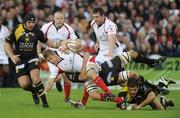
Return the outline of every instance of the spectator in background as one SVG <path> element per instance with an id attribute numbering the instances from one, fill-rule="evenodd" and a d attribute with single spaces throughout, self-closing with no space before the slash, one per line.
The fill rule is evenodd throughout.
<path id="1" fill-rule="evenodd" d="M 9 32 L 8 28 L 3 25 L 2 26 L 3 19 L 1 15 L 0 18 L 0 48 L 1 46 L 0 51 L 0 87 L 7 87 L 10 80 L 9 75 L 9 65 L 8 58 L 4 49 L 4 45 L 5 37 L 7 37 L 9 33 Z"/>
<path id="2" fill-rule="evenodd" d="M 96 50 L 94 48 L 95 42 L 91 39 L 90 38 L 88 33 L 84 33 L 82 40 L 82 44 L 84 48 L 84 50 L 85 50 L 91 54 L 91 55 L 95 55 L 96 54 Z"/>

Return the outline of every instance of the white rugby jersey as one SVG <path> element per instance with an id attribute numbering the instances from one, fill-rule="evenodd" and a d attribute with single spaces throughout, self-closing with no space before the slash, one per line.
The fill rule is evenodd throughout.
<path id="1" fill-rule="evenodd" d="M 42 28 L 41 28 L 46 37 L 49 39 L 58 41 L 68 39 L 77 39 L 77 36 L 75 34 L 73 29 L 68 24 L 64 23 L 64 25 L 58 29 L 57 29 L 53 23 L 54 22 L 50 22 L 42 26 Z"/>
<path id="2" fill-rule="evenodd" d="M 56 28 L 53 22 L 49 22 L 49 23 L 43 25 L 41 29 L 45 35 L 48 39 L 57 41 L 69 39 L 73 39 L 71 40 L 77 39 L 77 36 L 76 36 L 74 31 L 71 26 L 67 25 L 69 24 L 64 23 L 63 26 L 58 29 Z M 51 49 L 50 47 L 49 49 Z"/>
<path id="3" fill-rule="evenodd" d="M 8 64 L 9 62 L 8 63 L 8 58 L 4 49 L 4 45 L 5 37 L 7 37 L 9 33 L 9 30 L 7 28 L 7 26 L 6 28 L 3 24 L 0 28 L 0 48 L 1 46 L 0 51 L 0 64 Z"/>
<path id="4" fill-rule="evenodd" d="M 76 53 L 70 52 L 70 50 L 68 54 L 64 53 L 60 52 L 62 51 L 57 51 L 57 54 L 62 58 L 64 59 L 61 61 L 56 65 L 52 64 L 53 63 L 48 62 L 48 65 L 50 73 L 50 77 L 51 79 L 55 79 L 58 75 L 59 74 L 65 72 L 73 73 L 78 72 L 80 72 L 83 64 L 83 59 L 81 55 Z"/>
<path id="5" fill-rule="evenodd" d="M 106 18 L 105 19 L 104 23 L 100 26 L 97 25 L 94 20 L 91 22 L 91 26 L 93 29 L 95 33 L 96 37 L 99 42 L 100 45 L 98 54 L 97 59 L 99 61 L 102 63 L 103 62 L 107 60 L 104 58 L 107 58 L 103 56 L 106 55 L 107 55 L 109 50 L 109 46 L 108 43 L 109 43 L 108 39 L 108 35 L 114 34 L 117 35 L 117 25 L 113 22 Z M 116 42 L 113 53 L 114 57 L 116 55 L 118 55 L 122 53 L 122 50 L 120 42 L 116 39 L 115 38 Z"/>

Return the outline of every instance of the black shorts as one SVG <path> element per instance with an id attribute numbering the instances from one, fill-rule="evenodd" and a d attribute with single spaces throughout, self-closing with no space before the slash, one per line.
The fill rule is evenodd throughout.
<path id="1" fill-rule="evenodd" d="M 74 73 L 70 73 L 66 72 L 65 74 L 66 76 L 71 82 L 84 83 L 86 81 L 80 80 L 79 81 L 79 77 L 80 73 L 78 72 Z"/>
<path id="2" fill-rule="evenodd" d="M 21 62 L 17 64 L 15 64 L 15 66 L 16 74 L 18 78 L 24 75 L 29 75 L 31 70 L 38 69 L 39 69 L 39 59 L 37 58 L 30 58 L 32 59 L 25 60 L 21 60 Z"/>
<path id="3" fill-rule="evenodd" d="M 103 63 L 101 65 L 102 70 L 99 72 L 99 76 L 104 80 L 105 84 L 109 86 L 114 85 L 118 85 L 119 83 L 118 84 L 119 72 L 120 72 L 124 70 L 125 69 L 121 67 L 121 61 L 119 57 L 120 56 L 117 56 L 112 59 L 108 61 L 106 61 Z"/>

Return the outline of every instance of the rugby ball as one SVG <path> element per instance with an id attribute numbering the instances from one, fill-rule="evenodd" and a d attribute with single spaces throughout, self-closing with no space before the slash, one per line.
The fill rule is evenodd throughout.
<path id="1" fill-rule="evenodd" d="M 68 40 L 66 44 L 68 49 L 73 52 L 79 52 L 83 50 L 83 47 L 80 40 L 69 40 L 69 42 Z"/>

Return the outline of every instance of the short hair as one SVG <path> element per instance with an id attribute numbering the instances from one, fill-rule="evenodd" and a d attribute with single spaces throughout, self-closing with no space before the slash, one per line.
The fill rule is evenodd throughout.
<path id="1" fill-rule="evenodd" d="M 42 54 L 43 54 L 44 59 L 47 60 L 47 58 L 50 56 L 48 55 L 53 55 L 54 53 L 54 51 L 50 50 L 44 50 Z"/>
<path id="2" fill-rule="evenodd" d="M 100 7 L 95 7 L 93 10 L 93 12 L 94 14 L 99 13 L 101 16 L 104 15 L 104 10 Z"/>
<path id="3" fill-rule="evenodd" d="M 134 78 L 128 78 L 127 86 L 130 87 L 139 87 L 139 83 L 138 79 Z"/>

